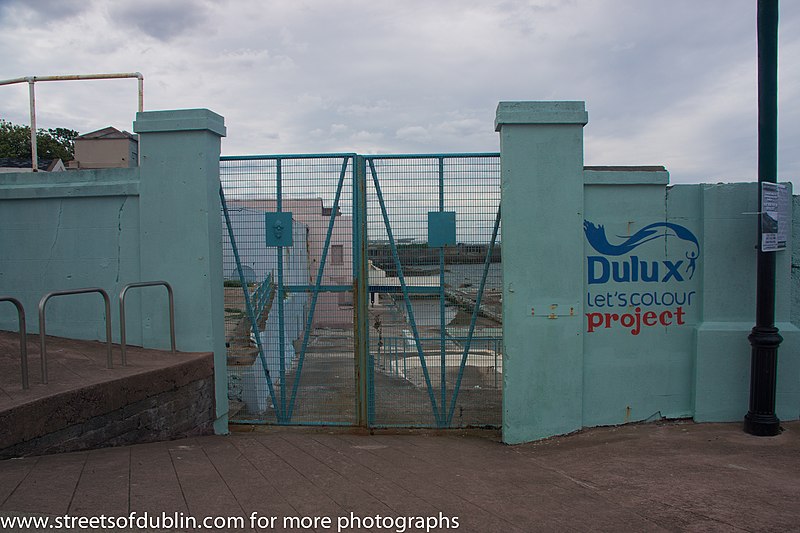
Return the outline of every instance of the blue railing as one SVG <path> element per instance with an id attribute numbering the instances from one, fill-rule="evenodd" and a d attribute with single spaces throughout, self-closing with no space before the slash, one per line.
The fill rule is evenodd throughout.
<path id="1" fill-rule="evenodd" d="M 265 280 L 256 287 L 251 296 L 253 303 L 254 313 L 257 318 L 261 317 L 266 307 L 272 299 L 275 288 L 274 286 L 272 273 L 270 272 Z"/>

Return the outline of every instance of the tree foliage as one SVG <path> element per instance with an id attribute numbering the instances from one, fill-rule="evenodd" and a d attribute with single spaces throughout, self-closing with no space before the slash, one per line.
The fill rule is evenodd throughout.
<path id="1" fill-rule="evenodd" d="M 80 134 L 76 131 L 65 128 L 54 128 L 50 129 L 37 129 L 37 152 L 39 158 L 48 159 L 61 158 L 64 162 L 73 159 L 74 154 L 74 139 Z M 31 158 L 30 127 L 14 124 L 0 118 L 0 157 Z"/>

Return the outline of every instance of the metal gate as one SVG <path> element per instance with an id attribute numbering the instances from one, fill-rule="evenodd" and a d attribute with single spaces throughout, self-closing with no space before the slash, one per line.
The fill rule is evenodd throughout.
<path id="1" fill-rule="evenodd" d="M 221 197 L 225 227 L 223 242 L 226 330 L 231 421 L 248 423 L 428 427 L 500 426 L 501 416 L 502 362 L 500 251 L 500 186 L 499 153 L 372 156 L 341 154 L 221 157 Z"/>

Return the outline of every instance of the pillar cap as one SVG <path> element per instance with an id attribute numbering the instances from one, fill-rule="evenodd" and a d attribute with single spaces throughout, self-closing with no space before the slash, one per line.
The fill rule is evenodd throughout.
<path id="1" fill-rule="evenodd" d="M 517 101 L 513 102 L 500 102 L 497 107 L 495 123 L 495 131 L 499 131 L 502 126 L 508 124 L 576 124 L 585 125 L 588 121 L 588 115 L 585 109 L 585 101 Z"/>
<path id="2" fill-rule="evenodd" d="M 146 111 L 137 113 L 133 126 L 134 132 L 139 133 L 149 133 L 206 130 L 223 137 L 227 134 L 223 117 L 207 109 L 182 109 L 180 110 Z"/>

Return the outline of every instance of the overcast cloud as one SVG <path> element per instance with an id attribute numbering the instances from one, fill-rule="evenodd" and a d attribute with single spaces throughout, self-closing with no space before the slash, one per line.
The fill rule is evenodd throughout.
<path id="1" fill-rule="evenodd" d="M 497 151 L 499 143 L 492 123 L 499 100 L 586 100 L 590 123 L 585 127 L 587 165 L 664 164 L 675 182 L 756 180 L 756 0 L 539 0 L 535 1 L 405 0 L 401 2 L 269 0 L 139 0 L 133 3 L 93 0 L 0 0 L 0 79 L 40 75 L 141 71 L 145 76 L 145 109 L 206 107 L 225 116 L 229 136 L 222 142 L 224 154 L 327 152 L 394 153 L 456 151 Z M 136 80 L 37 83 L 38 123 L 42 128 L 61 126 L 87 132 L 110 125 L 130 131 L 136 107 Z M 800 186 L 800 65 L 800 1 L 783 1 L 781 7 L 779 177 Z M 28 123 L 27 85 L 1 87 L 0 116 L 18 123 Z"/>

